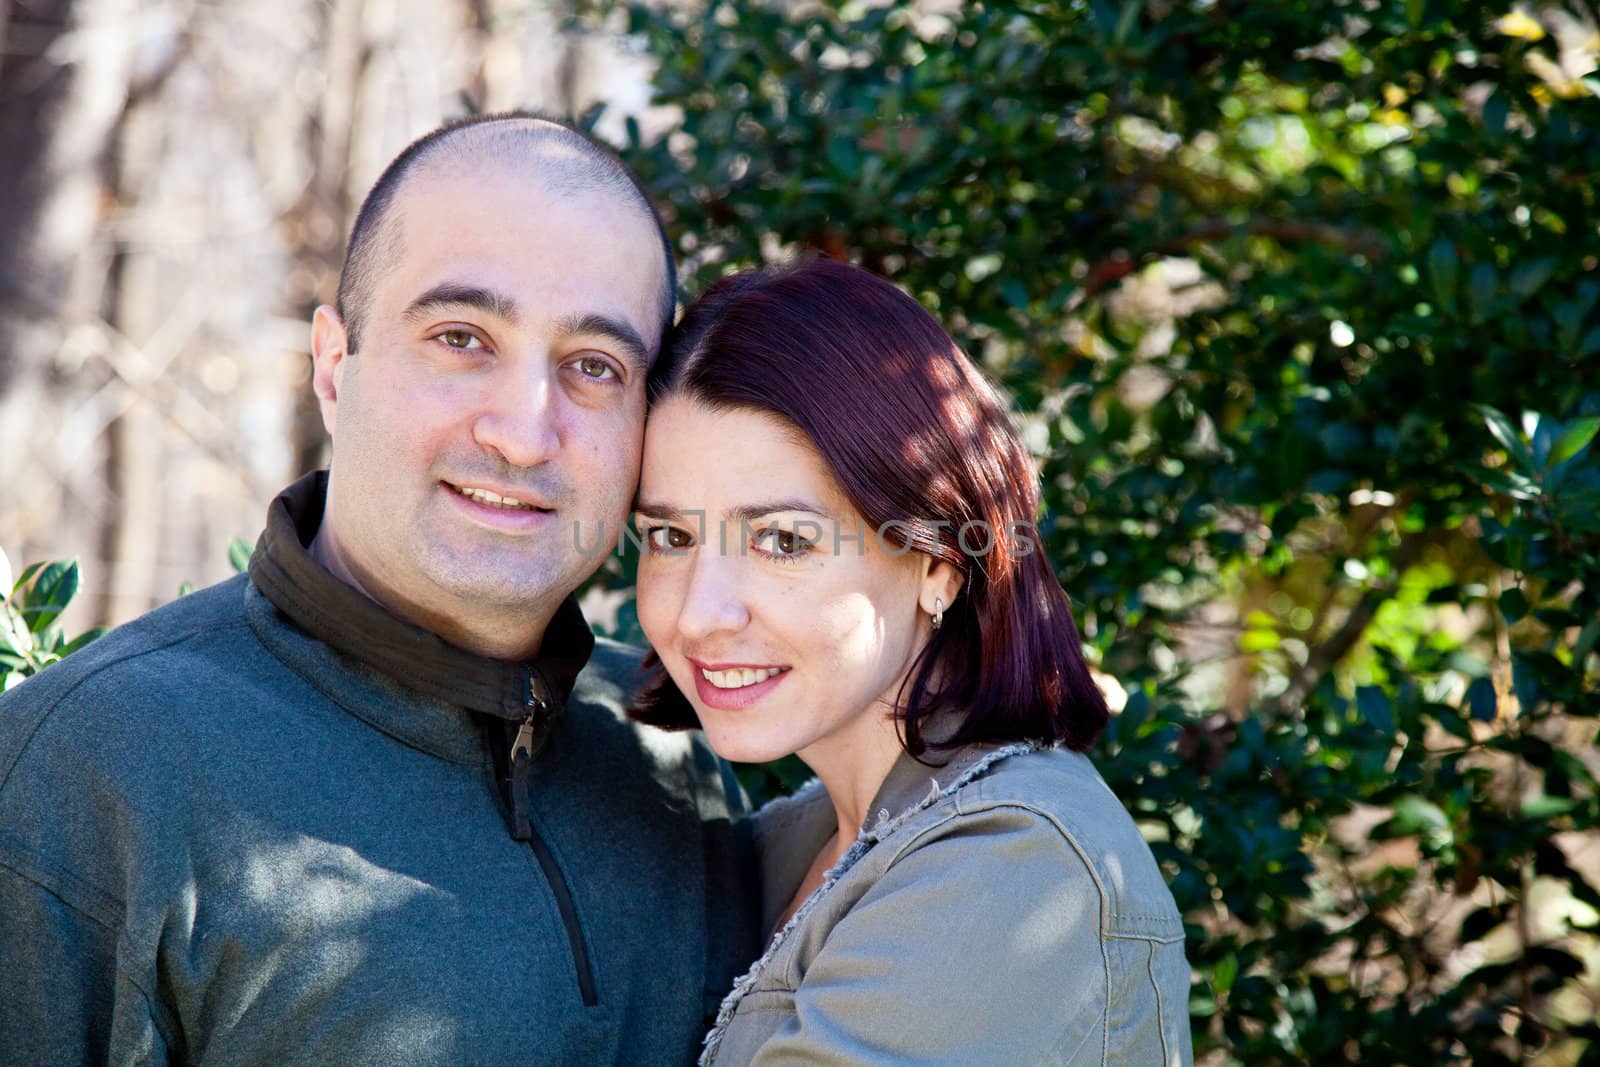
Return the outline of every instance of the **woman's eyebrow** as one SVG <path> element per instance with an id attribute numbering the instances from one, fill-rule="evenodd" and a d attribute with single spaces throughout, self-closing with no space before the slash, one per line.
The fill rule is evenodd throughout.
<path id="1" fill-rule="evenodd" d="M 815 503 L 799 498 L 789 498 L 743 505 L 727 510 L 726 517 L 735 521 L 749 522 L 766 515 L 782 512 L 796 512 L 812 514 L 822 518 L 831 518 L 831 514 Z M 687 515 L 702 519 L 706 512 L 695 510 L 687 513 L 669 504 L 656 502 L 641 498 L 634 503 L 633 511 L 645 517 L 673 521 L 682 521 Z"/>
<path id="2" fill-rule="evenodd" d="M 749 522 L 766 515 L 782 512 L 798 512 L 812 514 L 822 518 L 831 518 L 830 513 L 820 506 L 802 498 L 788 498 L 742 505 L 731 509 L 727 512 L 728 518 L 743 522 Z"/>
<path id="3" fill-rule="evenodd" d="M 633 504 L 633 511 L 648 518 L 660 519 L 670 521 L 681 521 L 684 517 L 684 513 L 671 505 L 640 499 Z"/>

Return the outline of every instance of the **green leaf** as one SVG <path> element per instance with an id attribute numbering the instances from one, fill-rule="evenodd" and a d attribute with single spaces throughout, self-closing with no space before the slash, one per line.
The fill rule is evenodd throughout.
<path id="1" fill-rule="evenodd" d="M 1543 822 L 1558 816 L 1567 814 L 1578 807 L 1578 801 L 1571 798 L 1546 796 L 1541 795 L 1528 800 L 1522 805 L 1520 813 L 1523 818 L 1532 821 Z"/>
<path id="2" fill-rule="evenodd" d="M 1405 8 L 1407 23 L 1413 30 L 1421 26 L 1426 7 L 1426 0 L 1406 0 Z"/>
<path id="3" fill-rule="evenodd" d="M 1573 659 L 1575 663 L 1581 666 L 1584 659 L 1600 638 L 1600 618 L 1590 621 L 1580 632 L 1579 636 L 1572 649 Z"/>
<path id="4" fill-rule="evenodd" d="M 236 573 L 242 573 L 246 571 L 253 551 L 253 545 L 241 538 L 235 537 L 230 540 L 228 547 L 228 560 Z"/>
<path id="5" fill-rule="evenodd" d="M 847 179 L 853 181 L 858 174 L 860 162 L 859 152 L 854 141 L 844 136 L 836 136 L 829 142 L 828 157 L 836 169 Z"/>
<path id="6" fill-rule="evenodd" d="M 1143 0 L 1124 0 L 1123 6 L 1114 31 L 1113 45 L 1120 48 L 1127 42 L 1143 6 Z"/>
<path id="7" fill-rule="evenodd" d="M 19 591 L 46 565 L 44 561 L 40 561 L 28 566 L 16 580 L 10 590 L 13 595 Z"/>
<path id="8" fill-rule="evenodd" d="M 1358 714 L 1381 734 L 1392 734 L 1394 730 L 1394 719 L 1390 699 L 1382 689 L 1376 686 L 1360 686 L 1356 692 L 1356 701 Z"/>
<path id="9" fill-rule="evenodd" d="M 1485 676 L 1474 680 L 1468 687 L 1466 694 L 1466 702 L 1473 718 L 1482 722 L 1492 722 L 1498 713 L 1498 700 L 1491 680 Z"/>
<path id="10" fill-rule="evenodd" d="M 1453 302 L 1458 280 L 1460 263 L 1458 255 L 1451 241 L 1441 238 L 1432 245 L 1428 253 L 1427 262 L 1434 297 L 1441 306 L 1447 306 Z"/>
<path id="11" fill-rule="evenodd" d="M 1554 272 L 1559 262 L 1555 258 L 1545 257 L 1520 264 L 1513 271 L 1509 280 L 1509 285 L 1512 291 L 1525 298 L 1531 296 L 1547 282 Z"/>
<path id="12" fill-rule="evenodd" d="M 1600 430 L 1600 416 L 1589 416 L 1572 422 L 1559 436 L 1552 447 L 1546 462 L 1546 469 L 1553 467 L 1573 457 L 1585 448 Z"/>
<path id="13" fill-rule="evenodd" d="M 1520 588 L 1513 587 L 1503 591 L 1498 600 L 1498 605 L 1501 613 L 1507 623 L 1514 623 L 1526 615 L 1529 607 L 1528 599 Z"/>
<path id="14" fill-rule="evenodd" d="M 1398 833 L 1413 833 L 1421 831 L 1449 828 L 1449 819 L 1438 805 L 1424 797 L 1414 794 L 1408 794 L 1398 798 L 1393 807 L 1392 828 Z"/>
<path id="15" fill-rule="evenodd" d="M 32 634 L 17 610 L 9 604 L 0 605 L 0 652 L 7 652 L 25 660 L 31 655 L 34 645 Z"/>
<path id="16" fill-rule="evenodd" d="M 1238 961 L 1236 955 L 1231 953 L 1217 961 L 1212 971 L 1211 982 L 1214 991 L 1219 994 L 1225 994 L 1232 988 L 1238 972 Z"/>
<path id="17" fill-rule="evenodd" d="M 43 631 L 68 605 L 77 592 L 80 578 L 78 560 L 74 559 L 49 563 L 36 579 L 28 596 L 24 613 L 29 619 L 29 627 L 36 633 Z"/>
<path id="18" fill-rule="evenodd" d="M 1490 96 L 1483 105 L 1482 118 L 1485 131 L 1495 140 L 1500 139 L 1506 131 L 1510 110 L 1509 102 L 1504 94 L 1497 91 Z"/>
<path id="19" fill-rule="evenodd" d="M 59 655 L 64 657 L 84 647 L 108 632 L 106 627 L 96 627 L 79 635 L 59 649 Z"/>
<path id="20" fill-rule="evenodd" d="M 1471 271 L 1468 278 L 1468 294 L 1472 307 L 1475 321 L 1483 321 L 1497 296 L 1499 284 L 1497 273 L 1492 265 L 1487 263 L 1478 263 Z"/>
<path id="21" fill-rule="evenodd" d="M 1014 309 L 1025 313 L 1030 305 L 1026 289 L 1018 280 L 1013 278 L 1005 281 L 1001 286 L 1001 293 L 1007 304 Z"/>
<path id="22" fill-rule="evenodd" d="M 1525 472 L 1533 472 L 1536 468 L 1531 451 L 1519 432 L 1505 415 L 1487 404 L 1475 404 L 1474 409 L 1484 421 L 1490 432 L 1505 449 L 1515 465 Z"/>
<path id="23" fill-rule="evenodd" d="M 1238 644 L 1240 651 L 1246 653 L 1255 653 L 1278 648 L 1281 643 L 1280 634 L 1270 630 L 1250 630 L 1241 635 Z"/>

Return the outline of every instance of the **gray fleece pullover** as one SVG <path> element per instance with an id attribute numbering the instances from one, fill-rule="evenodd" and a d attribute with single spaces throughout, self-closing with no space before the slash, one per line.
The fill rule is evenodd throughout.
<path id="1" fill-rule="evenodd" d="M 320 585 L 301 547 L 320 517 L 321 482 L 299 483 L 276 502 L 253 572 L 276 560 L 282 573 L 230 580 L 142 617 L 0 697 L 0 1064 L 680 1064 L 692 1061 L 709 1012 L 756 950 L 745 861 L 730 824 L 742 811 L 737 787 L 697 737 L 637 727 L 622 716 L 638 655 L 575 631 L 546 638 L 557 659 L 528 666 L 480 660 L 345 598 L 349 587 Z M 519 677 L 538 711 L 535 747 L 526 743 Z M 310 634 L 338 624 L 363 631 L 341 649 Z M 552 626 L 583 626 L 571 604 Z"/>

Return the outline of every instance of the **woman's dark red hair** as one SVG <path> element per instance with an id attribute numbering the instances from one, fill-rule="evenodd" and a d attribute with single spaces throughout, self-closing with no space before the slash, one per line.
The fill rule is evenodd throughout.
<path id="1" fill-rule="evenodd" d="M 807 259 L 790 266 L 733 275 L 714 284 L 687 312 L 670 337 L 651 375 L 650 400 L 680 395 L 711 408 L 763 411 L 793 424 L 812 442 L 848 500 L 886 543 L 947 560 L 965 575 L 962 588 L 912 670 L 898 707 L 906 750 L 918 756 L 931 745 L 923 730 L 933 715 L 954 711 L 959 727 L 932 747 L 944 748 L 980 741 L 1033 740 L 1087 749 L 1107 722 L 1107 707 L 1087 668 L 1069 604 L 1034 534 L 1040 503 L 1034 466 L 1000 401 L 983 376 L 930 314 L 893 284 L 864 270 L 826 259 Z M 661 727 L 697 726 L 692 708 L 652 653 L 651 679 L 635 704 L 634 717 Z"/>

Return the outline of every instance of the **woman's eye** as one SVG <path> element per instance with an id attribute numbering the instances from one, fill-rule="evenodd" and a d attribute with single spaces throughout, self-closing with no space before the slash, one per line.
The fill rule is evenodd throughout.
<path id="1" fill-rule="evenodd" d="M 791 557 L 801 555 L 811 546 L 812 542 L 793 531 L 776 528 L 769 528 L 758 533 L 754 541 L 755 547 L 774 556 Z"/>
<path id="2" fill-rule="evenodd" d="M 616 371 L 607 360 L 592 356 L 582 358 L 576 361 L 575 365 L 582 376 L 596 381 L 604 381 L 613 379 L 617 377 Z"/>
<path id="3" fill-rule="evenodd" d="M 438 335 L 438 339 L 449 347 L 466 350 L 475 347 L 481 347 L 481 343 L 477 337 L 469 331 L 463 330 L 448 330 Z"/>
<path id="4" fill-rule="evenodd" d="M 692 544 L 692 537 L 687 531 L 663 525 L 648 528 L 644 533 L 651 550 L 658 551 L 689 548 Z"/>

